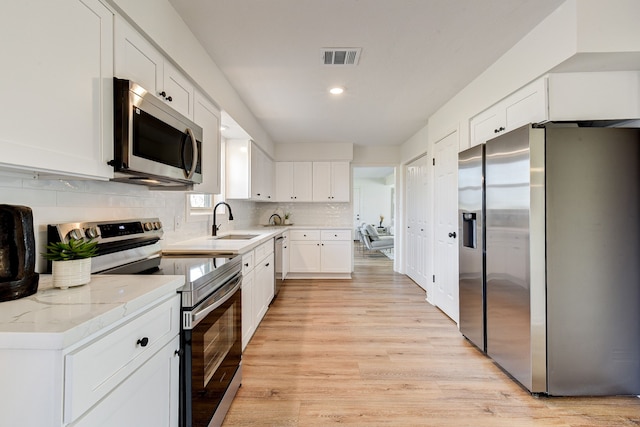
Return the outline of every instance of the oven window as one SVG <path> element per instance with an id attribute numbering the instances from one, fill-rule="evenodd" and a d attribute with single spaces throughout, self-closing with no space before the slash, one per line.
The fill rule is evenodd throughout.
<path id="1" fill-rule="evenodd" d="M 204 355 L 203 353 L 204 363 L 203 382 L 201 387 L 206 387 L 216 371 L 221 365 L 227 355 L 232 349 L 234 342 L 238 339 L 233 322 L 236 317 L 234 309 L 235 305 L 231 305 L 220 317 L 203 335 Z"/>

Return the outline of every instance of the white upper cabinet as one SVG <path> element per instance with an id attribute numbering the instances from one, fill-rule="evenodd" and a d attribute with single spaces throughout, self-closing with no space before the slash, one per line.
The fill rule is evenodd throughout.
<path id="1" fill-rule="evenodd" d="M 340 161 L 338 162 L 313 162 L 313 201 L 330 202 L 350 202 L 350 164 L 346 161 Z"/>
<path id="2" fill-rule="evenodd" d="M 482 143 L 500 134 L 530 123 L 541 123 L 549 121 L 588 121 L 611 120 L 630 120 L 640 118 L 640 71 L 609 71 L 600 72 L 552 73 L 533 82 L 505 98 L 472 118 L 470 122 L 470 141 L 472 146 Z"/>
<path id="3" fill-rule="evenodd" d="M 202 160 L 203 182 L 195 185 L 193 191 L 199 193 L 220 194 L 221 184 L 220 152 L 221 148 L 220 125 L 220 110 L 214 105 L 200 92 L 196 91 L 195 95 L 194 110 L 194 121 L 203 128 L 202 155 Z"/>
<path id="4" fill-rule="evenodd" d="M 122 17 L 116 17 L 115 24 L 115 75 L 120 78 L 132 80 L 147 90 L 154 93 L 157 97 L 188 118 L 193 119 L 195 89 L 194 85 L 169 62 L 153 45 L 132 27 Z"/>
<path id="5" fill-rule="evenodd" d="M 273 188 L 274 174 L 274 163 L 252 140 L 226 140 L 226 199 L 245 199 L 259 201 L 275 201 Z"/>
<path id="6" fill-rule="evenodd" d="M 274 182 L 274 162 L 262 150 L 258 148 L 256 144 L 252 142 L 250 148 L 250 199 L 261 201 L 275 201 Z"/>
<path id="7" fill-rule="evenodd" d="M 470 125 L 471 141 L 472 146 L 482 143 L 500 134 L 514 129 L 529 123 L 536 123 L 546 121 L 548 116 L 547 109 L 547 82 L 544 78 L 533 82 L 471 119 Z"/>
<path id="8" fill-rule="evenodd" d="M 98 0 L 70 0 L 62 2 L 42 1 L 32 2 L 11 2 L 4 4 L 0 20 L 0 43 L 3 60 L 0 84 L 0 168 L 70 177 L 105 179 L 113 178 L 113 168 L 106 164 L 113 156 L 113 13 Z"/>
<path id="9" fill-rule="evenodd" d="M 308 202 L 313 201 L 312 190 L 312 162 L 275 162 L 275 179 L 276 201 L 281 202 Z"/>

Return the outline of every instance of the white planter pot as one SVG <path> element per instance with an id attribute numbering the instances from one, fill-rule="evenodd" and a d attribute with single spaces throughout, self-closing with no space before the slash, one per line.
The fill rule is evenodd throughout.
<path id="1" fill-rule="evenodd" d="M 53 286 L 63 289 L 70 287 L 82 285 L 89 283 L 91 279 L 91 258 L 82 259 L 67 261 L 53 261 L 52 266 Z"/>

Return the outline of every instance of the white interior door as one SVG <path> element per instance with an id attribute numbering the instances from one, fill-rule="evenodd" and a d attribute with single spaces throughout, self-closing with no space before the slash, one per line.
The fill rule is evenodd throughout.
<path id="1" fill-rule="evenodd" d="M 406 258 L 405 270 L 408 276 L 424 289 L 427 290 L 430 267 L 430 258 L 428 247 L 430 224 L 428 216 L 429 182 L 428 177 L 429 169 L 427 156 L 423 156 L 408 165 L 406 172 L 406 203 L 407 221 L 406 236 L 407 240 L 406 247 Z"/>
<path id="2" fill-rule="evenodd" d="M 458 133 L 454 132 L 435 144 L 435 217 L 436 221 L 435 230 L 435 285 L 433 303 L 453 320 L 458 322 L 458 239 L 457 233 L 458 229 L 457 220 L 457 169 Z"/>
<path id="3" fill-rule="evenodd" d="M 361 209 L 361 201 L 360 188 L 353 188 L 353 219 L 354 229 L 356 229 L 360 226 L 362 222 Z M 359 237 L 354 231 L 354 238 L 356 241 Z"/>

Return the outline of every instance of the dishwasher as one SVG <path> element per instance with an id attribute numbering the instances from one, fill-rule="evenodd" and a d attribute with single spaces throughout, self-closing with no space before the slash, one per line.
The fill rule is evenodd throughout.
<path id="1" fill-rule="evenodd" d="M 274 298 L 277 297 L 279 291 L 284 282 L 288 268 L 286 268 L 288 264 L 286 257 L 287 241 L 286 232 L 281 235 L 276 237 L 274 241 L 275 266 L 274 267 L 275 278 L 274 285 Z"/>

